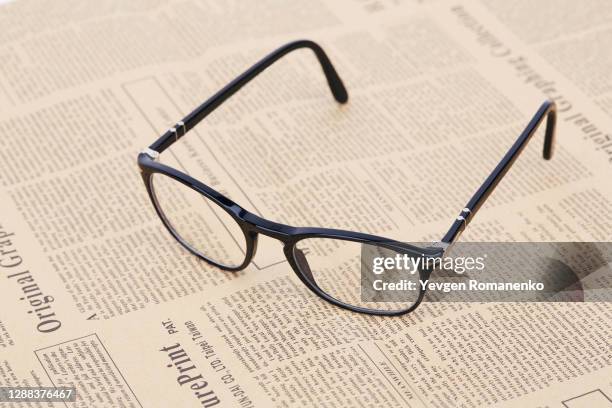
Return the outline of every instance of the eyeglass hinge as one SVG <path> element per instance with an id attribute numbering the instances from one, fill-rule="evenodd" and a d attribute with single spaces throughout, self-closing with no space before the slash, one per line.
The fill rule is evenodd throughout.
<path id="1" fill-rule="evenodd" d="M 159 156 L 159 152 L 149 148 L 146 148 L 141 151 L 142 154 L 145 154 L 154 160 L 157 160 Z"/>
<path id="2" fill-rule="evenodd" d="M 436 241 L 431 244 L 431 247 L 438 248 L 442 249 L 443 252 L 446 252 L 451 245 L 451 244 L 446 242 L 440 241 Z"/>

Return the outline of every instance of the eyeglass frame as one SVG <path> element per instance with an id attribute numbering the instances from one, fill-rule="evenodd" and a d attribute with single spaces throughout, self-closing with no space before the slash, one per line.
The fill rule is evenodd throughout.
<path id="1" fill-rule="evenodd" d="M 510 149 L 460 212 L 443 238 L 426 248 L 374 235 L 344 230 L 314 227 L 296 227 L 268 220 L 248 211 L 222 194 L 187 174 L 159 162 L 159 155 L 182 137 L 242 87 L 275 62 L 287 54 L 298 49 L 307 48 L 313 51 L 321 66 L 333 96 L 338 103 L 345 104 L 348 100 L 348 92 L 327 55 L 319 45 L 309 40 L 297 40 L 278 48 L 237 77 L 160 136 L 155 142 L 138 154 L 137 162 L 149 196 L 158 215 L 166 228 L 179 243 L 194 255 L 210 264 L 227 271 L 238 271 L 248 267 L 256 252 L 258 235 L 262 234 L 283 242 L 285 257 L 300 280 L 317 296 L 339 307 L 356 312 L 374 315 L 397 316 L 412 312 L 421 304 L 427 289 L 421 286 L 418 298 L 411 307 L 400 310 L 381 310 L 352 305 L 336 299 L 321 289 L 310 272 L 301 269 L 296 258 L 296 243 L 307 238 L 328 238 L 374 245 L 398 252 L 441 259 L 458 238 L 519 156 L 545 117 L 547 118 L 543 155 L 544 160 L 552 159 L 556 122 L 556 103 L 550 100 L 544 102 Z M 246 250 L 244 262 L 237 266 L 226 266 L 206 257 L 182 238 L 167 219 L 159 205 L 152 186 L 152 176 L 157 173 L 165 175 L 196 191 L 214 202 L 234 219 L 242 231 L 246 241 Z M 421 268 L 419 272 L 421 282 L 428 280 L 433 271 Z"/>

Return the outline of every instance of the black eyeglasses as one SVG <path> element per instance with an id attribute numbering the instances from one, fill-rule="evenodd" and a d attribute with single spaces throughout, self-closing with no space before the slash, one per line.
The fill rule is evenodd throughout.
<path id="1" fill-rule="evenodd" d="M 300 40 L 284 45 L 261 60 L 231 82 L 166 132 L 150 146 L 138 155 L 138 162 L 146 188 L 157 213 L 168 230 L 188 251 L 205 261 L 227 271 L 237 271 L 245 268 L 251 261 L 256 251 L 258 235 L 263 234 L 283 242 L 285 257 L 301 281 L 315 294 L 333 304 L 352 311 L 380 315 L 400 315 L 414 310 L 421 302 L 425 294 L 424 288 L 408 292 L 404 298 L 390 302 L 364 300 L 361 294 L 361 256 L 365 250 L 377 253 L 383 252 L 388 256 L 395 254 L 402 256 L 440 258 L 456 240 L 518 157 L 545 117 L 547 117 L 543 157 L 548 160 L 552 157 L 557 108 L 552 100 L 544 102 L 528 125 L 497 166 L 461 211 L 441 241 L 428 246 L 416 246 L 377 236 L 356 232 L 333 229 L 289 226 L 264 219 L 248 211 L 205 184 L 180 171 L 158 162 L 159 155 L 266 68 L 291 51 L 307 48 L 313 51 L 321 65 L 332 93 L 337 102 L 343 104 L 348 101 L 347 91 L 328 57 L 320 46 L 310 40 Z M 422 268 L 414 278 L 425 282 L 431 276 L 431 269 Z"/>

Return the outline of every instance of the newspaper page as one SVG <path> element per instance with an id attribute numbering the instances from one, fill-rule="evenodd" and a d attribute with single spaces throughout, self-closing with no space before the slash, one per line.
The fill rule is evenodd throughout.
<path id="1" fill-rule="evenodd" d="M 315 40 L 325 48 L 348 89 L 350 102 L 340 107 L 334 101 L 310 50 L 294 52 L 267 69 L 162 155 L 159 160 L 199 179 L 261 217 L 290 225 L 326 227 L 366 232 L 407 242 L 439 240 L 460 209 L 518 136 L 543 100 L 554 99 L 559 109 L 556 151 L 553 161 L 541 160 L 542 128 L 460 239 L 468 241 L 612 241 L 612 58 L 607 46 L 612 35 L 612 12 L 607 1 L 574 2 L 430 1 L 357 0 L 293 2 L 207 2 L 159 0 L 81 2 L 61 0 L 50 3 L 19 0 L 0 7 L 0 387 L 75 386 L 77 407 L 259 406 L 392 407 L 607 407 L 612 399 L 612 315 L 609 303 L 423 303 L 415 312 L 399 317 L 370 316 L 342 310 L 314 295 L 296 276 L 277 242 L 261 235 L 254 261 L 241 272 L 224 272 L 198 259 L 178 244 L 164 227 L 152 206 L 135 161 L 138 152 L 224 85 L 276 47 L 300 37 Z M 207 225 L 206 244 L 217 247 L 234 245 L 222 224 Z M 0 402 L 0 406 L 65 406 L 59 402 Z M 177 194 L 175 204 L 189 212 L 190 201 Z"/>

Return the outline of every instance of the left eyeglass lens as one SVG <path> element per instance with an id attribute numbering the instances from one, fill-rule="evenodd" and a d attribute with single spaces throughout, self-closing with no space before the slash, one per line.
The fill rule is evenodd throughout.
<path id="1" fill-rule="evenodd" d="M 166 222 L 179 238 L 182 244 L 206 258 L 225 267 L 237 267 L 243 264 L 246 256 L 247 246 L 244 233 L 232 215 L 216 203 L 199 192 L 173 178 L 156 172 L 151 178 L 151 185 L 156 205 L 162 214 Z"/>

